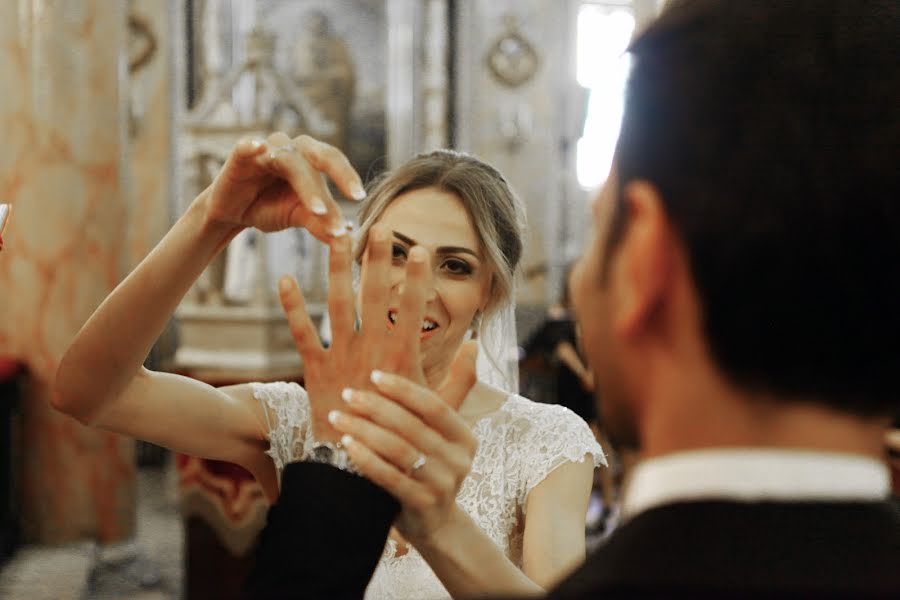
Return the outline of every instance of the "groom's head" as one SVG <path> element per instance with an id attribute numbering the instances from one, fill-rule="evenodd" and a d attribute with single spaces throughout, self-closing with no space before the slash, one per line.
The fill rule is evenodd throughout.
<path id="1" fill-rule="evenodd" d="M 650 397 L 723 388 L 781 403 L 816 403 L 855 415 L 876 416 L 897 412 L 896 374 L 900 372 L 900 288 L 900 175 L 897 167 L 900 24 L 896 0 L 765 0 L 753 1 L 700 0 L 674 3 L 630 48 L 633 62 L 614 170 L 593 206 L 595 237 L 571 277 L 572 295 L 583 332 L 586 355 L 596 373 L 606 421 L 618 438 L 634 442 L 647 425 Z"/>

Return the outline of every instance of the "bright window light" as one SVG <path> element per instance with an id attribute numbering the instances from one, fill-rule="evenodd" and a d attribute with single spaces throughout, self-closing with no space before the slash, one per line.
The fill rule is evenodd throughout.
<path id="1" fill-rule="evenodd" d="M 624 91 L 630 60 L 625 52 L 635 26 L 634 16 L 628 7 L 588 2 L 580 7 L 577 24 L 577 77 L 579 84 L 591 90 L 583 136 L 578 140 L 576 165 L 578 181 L 583 188 L 594 188 L 600 186 L 607 178 L 620 128 L 624 103 Z"/>

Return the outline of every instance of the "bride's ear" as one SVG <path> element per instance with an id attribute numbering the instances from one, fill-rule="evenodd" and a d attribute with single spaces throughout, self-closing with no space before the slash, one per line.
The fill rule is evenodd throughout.
<path id="1" fill-rule="evenodd" d="M 483 315 L 484 313 L 482 308 L 479 308 L 475 313 L 470 324 L 470 329 L 474 335 L 472 336 L 477 336 L 477 334 L 480 329 L 483 319 Z"/>

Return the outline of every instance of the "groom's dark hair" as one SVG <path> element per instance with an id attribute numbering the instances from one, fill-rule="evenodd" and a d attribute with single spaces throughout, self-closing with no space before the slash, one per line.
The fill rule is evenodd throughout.
<path id="1" fill-rule="evenodd" d="M 647 179 L 660 190 L 669 218 L 685 242 L 702 309 L 704 328 L 713 357 L 726 376 L 746 389 L 804 400 L 809 399 L 863 415 L 880 415 L 898 411 L 897 377 L 900 372 L 900 168 L 900 67 L 900 4 L 895 0 L 699 0 L 675 3 L 630 46 L 633 63 L 617 156 L 619 182 Z M 620 202 L 610 238 L 611 252 L 628 222 Z"/>

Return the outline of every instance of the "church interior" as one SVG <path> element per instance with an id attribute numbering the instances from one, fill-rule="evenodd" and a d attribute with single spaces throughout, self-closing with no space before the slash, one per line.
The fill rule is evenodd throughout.
<path id="1" fill-rule="evenodd" d="M 450 147 L 475 154 L 502 171 L 527 206 L 528 230 L 516 294 L 517 349 L 503 358 L 518 375 L 521 394 L 543 402 L 556 403 L 558 359 L 539 346 L 542 324 L 566 314 L 564 288 L 568 268 L 586 243 L 590 196 L 606 179 L 618 133 L 629 62 L 625 50 L 633 34 L 662 10 L 662 0 L 87 0 L 79 1 L 14 0 L 0 3 L 0 123 L 5 141 L 0 156 L 0 202 L 12 205 L 0 255 L 0 571 L 0 597 L 11 600 L 236 599 L 269 508 L 261 486 L 238 465 L 185 455 L 84 425 L 52 408 L 54 374 L 65 350 L 94 309 L 153 248 L 195 196 L 209 185 L 237 140 L 282 131 L 291 137 L 306 134 L 342 149 L 365 183 L 421 151 Z M 245 229 L 194 284 L 145 361 L 149 369 L 186 375 L 217 386 L 254 381 L 303 381 L 303 368 L 275 293 L 277 279 L 287 272 L 301 281 L 310 314 L 325 333 L 327 256 L 323 246 L 301 228 L 270 234 Z M 589 548 L 616 526 L 617 493 L 632 456 L 614 450 L 595 427 L 613 468 L 597 470 L 585 525 Z M 355 204 L 336 195 L 347 221 L 354 220 Z M 900 433 L 892 439 L 896 491 Z"/>

